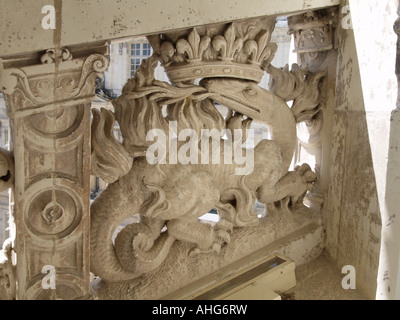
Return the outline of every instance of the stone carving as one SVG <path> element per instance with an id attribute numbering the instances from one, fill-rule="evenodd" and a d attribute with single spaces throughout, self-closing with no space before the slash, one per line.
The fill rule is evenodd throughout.
<path id="1" fill-rule="evenodd" d="M 224 245 L 229 244 L 234 228 L 255 226 L 260 222 L 254 210 L 255 199 L 272 206 L 281 201 L 290 209 L 301 206 L 306 192 L 313 189 L 317 177 L 307 164 L 296 167 L 295 171 L 288 171 L 297 142 L 296 123 L 311 118 L 318 111 L 319 81 L 323 74 L 298 76 L 297 86 L 282 91 L 295 101 L 295 108 L 291 109 L 281 97 L 258 86 L 257 82 L 272 59 L 275 46 L 269 43 L 273 25 L 270 19 L 254 19 L 244 22 L 200 28 L 150 38 L 155 54 L 142 64 L 135 77 L 127 83 L 120 98 L 113 102 L 115 109 L 115 118 L 119 122 L 124 140 L 123 145 L 134 159 L 132 167 L 127 174 L 121 175 L 127 168 L 113 173 L 121 176 L 97 197 L 91 206 L 91 271 L 107 282 L 116 282 L 134 279 L 161 266 L 175 241 L 191 244 L 190 255 L 218 253 Z M 150 144 L 146 138 L 149 130 L 157 129 L 167 133 L 172 122 L 177 121 L 176 136 L 182 129 L 191 128 L 201 137 L 201 129 L 247 128 L 249 119 L 263 122 L 268 126 L 271 140 L 262 141 L 254 148 L 254 171 L 247 175 L 235 175 L 235 169 L 239 166 L 235 162 L 214 164 L 149 163 L 145 157 Z M 153 76 L 157 55 L 162 62 L 173 84 L 155 81 Z M 219 210 L 220 220 L 214 227 L 199 222 L 198 218 L 215 207 Z M 133 214 L 140 214 L 140 223 L 127 225 L 116 237 L 115 244 L 111 240 L 118 225 Z M 232 116 L 225 120 L 216 110 L 214 104 L 218 102 L 231 110 Z M 197 140 L 194 144 L 199 154 L 206 151 Z M 111 156 L 114 148 L 105 146 L 103 152 Z M 202 78 L 199 85 L 192 84 L 196 78 Z M 176 141 L 179 148 L 188 141 Z M 162 113 L 162 106 L 166 106 L 167 116 Z M 224 151 L 220 153 L 221 160 L 226 159 Z M 315 98 L 313 90 L 318 91 Z"/>
<path id="2" fill-rule="evenodd" d="M 12 187 L 14 183 L 15 172 L 14 171 L 14 159 L 12 153 L 7 150 L 0 148 L 0 192 L 7 190 L 7 189 Z"/>
<path id="3" fill-rule="evenodd" d="M 7 101 L 8 113 L 13 129 L 15 180 L 14 194 L 15 202 L 15 219 L 17 227 L 16 237 L 13 241 L 17 258 L 16 273 L 18 277 L 16 299 L 72 299 L 81 298 L 89 294 L 89 225 L 90 165 L 91 150 L 90 145 L 90 102 L 94 95 L 95 80 L 108 67 L 107 46 L 95 48 L 96 55 L 85 55 L 79 52 L 74 59 L 75 53 L 66 49 L 56 49 L 48 50 L 39 59 L 42 64 L 31 64 L 38 59 L 19 60 L 15 59 L 3 60 L 4 71 L 2 74 L 1 85 Z M 56 272 L 56 290 L 47 289 L 42 286 L 42 280 L 45 275 L 42 271 L 45 266 L 52 266 Z"/>
<path id="4" fill-rule="evenodd" d="M 295 48 L 294 52 L 298 54 L 299 59 L 301 66 L 314 71 L 321 67 L 326 59 L 328 52 L 334 48 L 334 35 L 337 22 L 337 8 L 335 7 L 307 12 L 301 15 L 292 16 L 288 18 L 290 33 L 294 35 L 295 43 Z"/>
<path id="5" fill-rule="evenodd" d="M 91 147 L 92 151 L 91 174 L 102 178 L 105 182 L 110 183 L 115 182 L 119 177 L 124 175 L 131 169 L 133 160 L 126 149 L 116 140 L 113 134 L 115 119 L 112 113 L 104 109 L 97 111 L 96 109 L 92 109 L 93 119 L 91 129 L 92 127 L 92 136 Z M 104 149 L 108 150 L 105 154 Z"/>
<path id="6" fill-rule="evenodd" d="M 11 241 L 7 241 L 3 244 L 3 248 L 0 252 L 0 300 L 14 300 L 16 296 L 16 272 L 15 267 L 12 263 L 11 254 L 12 250 Z"/>
<path id="7" fill-rule="evenodd" d="M 322 143 L 325 128 L 323 124 L 331 122 L 325 120 L 326 115 L 325 112 L 326 95 L 319 96 L 317 92 L 317 86 L 321 92 L 326 92 L 330 82 L 329 77 L 323 77 L 331 71 L 330 61 L 336 60 L 334 51 L 335 45 L 335 37 L 338 20 L 338 7 L 333 7 L 288 17 L 289 32 L 294 36 L 295 51 L 298 55 L 298 60 L 301 68 L 313 72 L 313 76 L 305 74 L 310 84 L 310 88 L 306 103 L 313 109 L 307 109 L 305 121 L 297 125 L 298 139 L 298 148 L 296 149 L 295 158 L 298 161 L 307 161 L 319 175 L 323 169 L 322 156 L 323 152 Z M 323 185 L 329 183 L 320 181 L 316 186 L 314 192 L 308 194 L 308 203 L 312 205 L 314 209 L 321 208 L 323 197 Z M 292 69 L 292 73 L 296 76 L 296 70 Z"/>
<path id="8" fill-rule="evenodd" d="M 74 63 L 72 55 L 68 50 L 59 50 L 53 49 L 48 51 L 41 57 L 41 61 L 48 69 L 44 67 L 40 71 L 49 76 L 41 77 L 32 76 L 26 73 L 23 68 L 7 68 L 2 72 L 1 83 L 2 91 L 6 94 L 6 98 L 16 107 L 14 112 L 39 106 L 48 106 L 47 109 L 53 109 L 53 104 L 55 101 L 70 100 L 92 96 L 92 88 L 94 87 L 96 78 L 104 72 L 107 68 L 108 62 L 104 55 L 100 54 L 94 54 L 85 59 L 83 64 L 78 69 Z M 55 79 L 52 73 L 55 67 L 54 61 L 60 61 L 64 63 L 60 65 L 59 73 Z M 39 113 L 40 108 L 34 111 L 30 109 L 31 113 Z M 14 117 L 13 112 L 9 116 Z M 63 106 L 68 105 L 67 101 Z M 61 71 L 71 71 L 64 73 Z"/>
<path id="9" fill-rule="evenodd" d="M 42 63 L 54 63 L 56 62 L 72 60 L 74 58 L 73 57 L 69 50 L 65 48 L 61 49 L 51 49 L 47 50 L 45 54 L 42 55 L 41 60 Z"/>
<path id="10" fill-rule="evenodd" d="M 320 92 L 321 80 L 326 74 L 324 71 L 312 73 L 294 64 L 291 71 L 288 70 L 288 66 L 282 69 L 276 68 L 271 65 L 268 66 L 267 70 L 271 75 L 273 79 L 271 91 L 285 101 L 294 101 L 291 108 L 296 118 L 297 122 L 311 121 L 316 114 L 321 110 L 321 101 Z"/>
<path id="11" fill-rule="evenodd" d="M 250 19 L 232 23 L 227 28 L 223 25 L 208 27 L 195 28 L 191 30 L 178 33 L 164 35 L 165 39 L 160 44 L 160 36 L 148 37 L 155 51 L 161 56 L 161 60 L 168 76 L 175 82 L 190 81 L 194 79 L 213 76 L 246 79 L 259 82 L 263 75 L 263 70 L 259 68 L 268 65 L 272 60 L 277 48 L 276 44 L 270 42 L 276 19 L 266 19 Z M 202 32 L 201 37 L 198 31 Z"/>

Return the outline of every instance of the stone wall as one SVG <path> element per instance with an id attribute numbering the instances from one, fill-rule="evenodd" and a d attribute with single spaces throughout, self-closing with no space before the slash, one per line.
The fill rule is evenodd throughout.
<path id="1" fill-rule="evenodd" d="M 397 2 L 369 1 L 342 1 L 340 20 L 342 24 L 338 29 L 338 58 L 336 92 L 336 103 L 333 120 L 331 162 L 329 178 L 329 188 L 325 198 L 324 215 L 327 234 L 326 249 L 340 269 L 345 265 L 353 265 L 357 272 L 357 286 L 372 299 L 376 297 L 395 297 L 394 286 L 397 275 L 398 240 L 395 246 L 393 234 L 388 242 L 386 227 L 397 228 L 392 204 L 395 198 L 388 198 L 387 191 L 393 190 L 394 185 L 389 186 L 387 177 L 398 174 L 394 171 L 389 175 L 388 153 L 394 146 L 390 146 L 391 135 L 390 131 L 392 110 L 396 108 L 395 51 L 395 35 L 392 27 L 396 18 Z M 390 247 L 390 255 L 385 254 L 385 246 Z M 350 11 L 352 24 L 347 23 Z"/>

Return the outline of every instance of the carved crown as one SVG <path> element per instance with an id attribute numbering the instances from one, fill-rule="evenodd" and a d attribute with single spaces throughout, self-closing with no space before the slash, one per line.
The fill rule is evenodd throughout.
<path id="1" fill-rule="evenodd" d="M 276 44 L 270 42 L 272 32 L 275 26 L 275 19 L 267 18 L 257 18 L 227 24 L 199 27 L 184 31 L 147 37 L 158 56 L 170 80 L 175 83 L 189 81 L 200 78 L 215 77 L 229 77 L 252 80 L 259 83 L 266 68 L 272 60 L 277 48 Z"/>

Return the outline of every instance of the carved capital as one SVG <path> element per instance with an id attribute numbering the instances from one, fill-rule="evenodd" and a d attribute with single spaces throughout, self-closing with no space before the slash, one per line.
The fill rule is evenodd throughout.
<path id="1" fill-rule="evenodd" d="M 288 17 L 289 33 L 294 35 L 294 40 L 295 48 L 294 52 L 298 54 L 298 58 L 300 65 L 313 71 L 324 63 L 328 52 L 334 48 L 334 35 L 337 24 L 338 15 L 336 7 L 314 11 L 310 11 L 300 15 Z"/>
<path id="2" fill-rule="evenodd" d="M 0 90 L 5 94 L 10 118 L 20 115 L 25 115 L 50 110 L 61 105 L 64 106 L 90 101 L 94 94 L 94 88 L 96 79 L 108 68 L 109 61 L 108 54 L 108 47 L 104 46 L 100 53 L 96 53 L 81 57 L 78 51 L 78 57 L 74 58 L 74 53 L 67 49 L 50 49 L 41 54 L 22 59 L 15 59 L 11 58 L 7 60 L 3 59 L 1 67 Z"/>

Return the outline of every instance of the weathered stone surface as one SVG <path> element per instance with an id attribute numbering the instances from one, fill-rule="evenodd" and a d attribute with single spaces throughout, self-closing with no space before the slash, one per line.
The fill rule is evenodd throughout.
<path id="1" fill-rule="evenodd" d="M 16 237 L 14 247 L 17 257 L 16 275 L 18 280 L 17 299 L 75 299 L 89 294 L 89 229 L 90 125 L 90 101 L 94 93 L 95 78 L 107 68 L 107 56 L 100 54 L 95 54 L 81 58 L 74 59 L 68 50 L 53 49 L 41 56 L 41 64 L 28 64 L 23 60 L 3 61 L 2 83 L 1 87 L 5 95 L 13 129 L 13 150 L 15 162 L 15 188 L 14 186 Z M 55 287 L 50 290 L 42 284 L 48 265 L 55 271 Z"/>
<path id="2" fill-rule="evenodd" d="M 251 119 L 264 120 L 273 130 L 270 158 L 265 157 L 266 168 L 275 168 L 278 179 L 267 179 L 270 185 L 262 188 L 253 181 L 247 185 L 251 191 L 245 196 L 233 190 L 219 205 L 234 214 L 221 220 L 244 225 L 256 216 L 239 214 L 235 202 L 240 195 L 248 210 L 256 196 L 273 201 L 268 207 L 301 205 L 305 191 L 318 187 L 313 195 L 319 204 L 326 233 L 326 250 L 340 267 L 350 264 L 357 268 L 357 285 L 370 297 L 397 298 L 399 290 L 399 221 L 396 217 L 398 181 L 398 124 L 396 76 L 394 72 L 396 34 L 393 30 L 398 2 L 349 0 L 341 2 L 339 20 L 325 20 L 315 12 L 293 18 L 296 49 L 300 56 L 301 67 L 319 73 L 326 66 L 325 80 L 317 83 L 324 96 L 314 101 L 310 94 L 305 107 L 298 99 L 293 110 L 285 108 L 285 94 L 292 98 L 298 90 L 278 89 L 275 95 L 258 90 L 253 82 L 262 74 L 251 74 L 259 63 L 266 69 L 273 51 L 266 33 L 258 33 L 250 42 L 232 27 L 217 35 L 201 33 L 205 25 L 271 14 L 289 13 L 339 4 L 334 0 L 248 2 L 234 5 L 228 1 L 195 5 L 176 1 L 171 4 L 147 1 L 136 4 L 129 2 L 67 1 L 55 0 L 57 24 L 54 31 L 41 29 L 42 7 L 48 4 L 43 1 L 2 2 L 2 25 L 0 89 L 6 94 L 9 115 L 12 120 L 15 173 L 15 218 L 17 226 L 17 238 L 13 247 L 19 255 L 16 273 L 19 288 L 16 294 L 11 257 L 15 252 L 8 246 L 2 253 L 2 298 L 74 298 L 87 295 L 89 284 L 89 184 L 91 152 L 98 175 L 103 174 L 114 186 L 117 200 L 121 187 L 126 188 L 123 200 L 127 202 L 129 192 L 135 191 L 145 222 L 127 228 L 117 239 L 118 263 L 122 262 L 122 267 L 112 263 L 100 270 L 102 250 L 113 252 L 112 229 L 121 222 L 113 210 L 122 208 L 107 202 L 108 191 L 103 197 L 105 207 L 93 206 L 94 225 L 91 245 L 102 249 L 93 253 L 93 270 L 103 274 L 134 269 L 136 251 L 127 246 L 138 225 L 141 232 L 147 222 L 156 236 L 175 235 L 170 249 L 159 269 L 142 267 L 133 280 L 123 283 L 102 282 L 99 297 L 147 297 L 150 288 L 148 282 L 161 276 L 161 270 L 175 272 L 174 263 L 182 263 L 183 284 L 189 283 L 229 262 L 227 251 L 242 258 L 241 241 L 248 244 L 260 237 L 262 227 L 248 226 L 229 234 L 230 224 L 222 229 L 200 231 L 194 244 L 191 237 L 199 225 L 182 228 L 185 222 L 163 217 L 159 222 L 153 215 L 165 202 L 161 192 L 174 190 L 174 199 L 179 198 L 178 187 L 195 208 L 212 198 L 215 204 L 219 202 L 212 188 L 214 179 L 225 188 L 245 186 L 217 170 L 199 176 L 200 170 L 168 171 L 167 177 L 143 170 L 151 181 L 140 182 L 141 174 L 131 173 L 130 158 L 143 156 L 148 146 L 145 139 L 137 139 L 137 134 L 152 127 L 164 130 L 166 121 L 179 120 L 200 130 L 203 124 L 192 120 L 202 112 L 209 113 L 205 127 L 246 129 Z M 94 80 L 105 68 L 102 49 L 81 44 L 126 36 L 166 33 L 178 28 L 187 28 L 179 45 L 170 39 L 160 52 L 162 62 L 188 63 L 190 75 L 180 75 L 171 70 L 173 85 L 157 82 L 148 74 L 138 82 L 130 81 L 122 98 L 116 102 L 115 117 L 125 132 L 122 146 L 113 140 L 104 157 L 95 159 L 106 139 L 99 139 L 91 147 L 89 102 L 93 93 Z M 196 86 L 185 81 L 204 77 L 196 64 L 203 59 L 204 49 L 224 74 L 217 74 L 218 80 L 213 85 L 209 78 Z M 296 160 L 315 158 L 311 166 L 322 178 L 316 183 L 315 176 L 306 165 L 288 173 L 291 158 L 296 147 L 296 121 L 308 120 L 297 128 L 300 140 Z M 42 268 L 45 264 L 54 265 L 58 273 L 58 289 L 51 293 L 41 288 Z M 214 101 L 227 104 L 237 114 L 231 114 L 228 122 L 212 112 Z M 248 74 L 241 76 L 239 67 L 221 69 L 221 60 L 231 66 L 241 48 Z M 220 251 L 221 255 L 203 253 L 188 258 L 187 251 L 194 249 Z M 168 120 L 160 118 L 157 109 L 163 104 L 171 105 Z M 252 93 L 265 97 L 266 105 L 247 103 Z M 279 229 L 273 237 L 261 237 L 266 245 L 285 236 Z M 348 3 L 353 19 L 353 26 L 343 25 L 349 14 L 343 10 Z M 141 235 L 134 245 L 147 249 L 153 246 L 152 240 L 145 244 Z M 294 229 L 304 225 L 288 222 L 283 216 L 273 223 L 287 222 Z M 189 205 L 182 200 L 174 205 L 189 212 Z M 332 72 L 335 59 L 334 48 L 338 48 L 337 73 Z M 169 292 L 163 283 L 157 297 Z M 118 156 L 125 157 L 123 166 L 116 165 Z M 203 269 L 193 271 L 193 262 L 198 263 Z M 195 186 L 208 181 L 210 188 Z M 261 222 L 261 226 L 273 217 L 273 213 Z M 141 15 L 141 19 L 132 18 L 132 12 Z M 240 91 L 246 98 L 238 101 Z M 334 22 L 338 22 L 335 39 Z M 105 131 L 113 120 L 110 116 Z M 94 18 L 88 20 L 87 14 L 93 14 Z M 138 179 L 129 181 L 130 174 Z M 196 222 L 200 211 L 194 214 Z"/>
<path id="3" fill-rule="evenodd" d="M 262 0 L 235 1 L 231 0 L 204 0 L 200 2 L 179 1 L 167 2 L 156 0 L 150 0 L 135 2 L 128 0 L 101 1 L 89 0 L 55 0 L 51 1 L 43 0 L 34 1 L 24 0 L 13 3 L 7 0 L 1 0 L 0 29 L 6 31 L 1 34 L 0 45 L 0 55 L 6 55 L 44 50 L 55 47 L 57 43 L 63 47 L 111 39 L 160 33 L 164 31 L 191 28 L 195 26 L 277 14 L 307 10 L 311 10 L 328 6 L 334 6 L 339 4 L 340 0 L 292 0 L 283 2 L 279 0 L 270 0 L 266 2 Z M 53 5 L 57 14 L 56 30 L 44 30 L 41 23 L 46 14 L 42 12 L 42 8 L 47 5 Z M 19 23 L 24 20 L 24 24 Z"/>
<path id="4" fill-rule="evenodd" d="M 296 212 L 308 216 L 303 201 L 308 190 L 313 190 L 317 176 L 306 163 L 288 172 L 296 145 L 296 124 L 312 117 L 319 111 L 320 99 L 319 83 L 325 74 L 300 71 L 306 76 L 297 78 L 297 84 L 286 89 L 294 102 L 291 109 L 281 97 L 258 86 L 254 81 L 260 81 L 258 74 L 268 69 L 276 48 L 270 41 L 274 24 L 268 17 L 233 23 L 211 26 L 151 37 L 155 54 L 143 63 L 133 79 L 128 81 L 121 96 L 113 103 L 124 141 L 123 145 L 134 159 L 132 168 L 104 190 L 91 204 L 91 271 L 109 286 L 116 289 L 109 293 L 109 297 L 133 297 L 128 289 L 118 294 L 119 287 L 139 280 L 138 292 L 144 287 L 153 292 L 137 293 L 136 298 L 149 298 L 170 293 L 163 287 L 182 286 L 241 258 L 245 255 L 271 244 L 311 223 L 307 218 L 297 217 Z M 236 133 L 244 131 L 252 120 L 260 121 L 268 127 L 271 140 L 262 141 L 254 148 L 245 149 L 254 156 L 239 164 L 236 158 L 238 149 L 242 153 L 243 136 L 236 142 Z M 254 208 L 255 198 L 267 205 L 270 213 L 278 211 L 274 217 L 260 222 Z M 153 75 L 157 59 L 161 59 L 173 85 L 155 80 Z M 219 210 L 219 222 L 214 226 L 200 223 L 199 218 L 214 208 Z M 149 152 L 154 146 L 146 133 L 157 131 L 158 160 L 154 163 L 149 162 Z M 116 227 L 137 212 L 141 221 L 126 226 L 112 241 Z M 180 150 L 190 143 L 190 159 L 174 159 L 173 144 Z M 204 144 L 204 130 L 213 130 L 218 133 L 211 145 Z M 230 154 L 226 144 L 232 143 L 232 139 L 220 139 L 224 134 L 233 136 L 231 129 L 235 129 L 234 154 Z M 215 103 L 219 103 L 230 109 L 230 115 L 224 119 L 215 108 Z M 105 144 L 104 155 L 113 156 L 114 145 Z M 212 149 L 214 162 L 203 161 L 203 155 Z M 162 135 L 168 135 L 169 148 L 160 144 Z M 320 253 L 321 246 L 312 244 L 309 250 Z M 190 140 L 180 138 L 183 131 L 190 131 Z M 285 84 L 279 81 L 275 87 L 280 93 Z M 249 172 L 244 172 L 241 164 L 252 166 Z M 190 259 L 193 255 L 202 256 L 202 262 Z M 279 212 L 286 212 L 290 218 L 280 217 Z M 215 139 L 225 147 L 215 148 Z M 197 78 L 201 79 L 198 86 L 191 82 Z M 103 133 L 94 129 L 94 138 Z M 283 72 L 274 69 L 276 78 Z M 166 106 L 167 114 L 162 113 L 162 106 Z M 225 247 L 233 248 L 222 254 Z M 156 271 L 156 279 L 151 278 Z"/>

